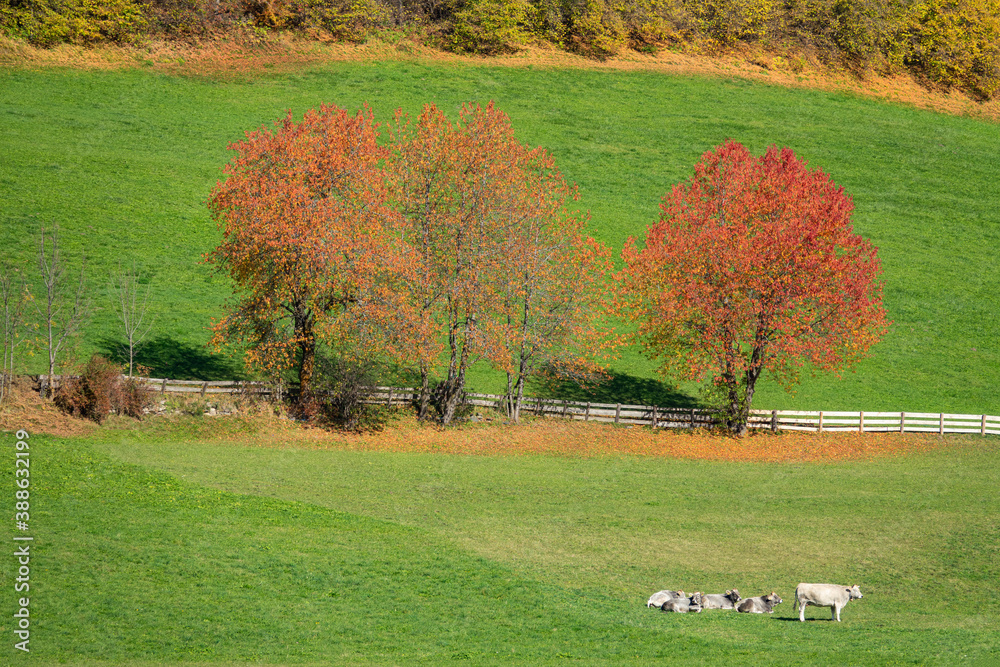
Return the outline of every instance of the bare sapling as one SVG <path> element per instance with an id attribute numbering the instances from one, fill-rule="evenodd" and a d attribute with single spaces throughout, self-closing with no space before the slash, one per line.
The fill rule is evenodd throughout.
<path id="1" fill-rule="evenodd" d="M 0 360 L 0 405 L 9 396 L 15 371 L 18 349 L 24 342 L 25 308 L 32 297 L 22 274 L 5 262 L 0 266 L 0 317 L 2 328 L 2 360 Z"/>
<path id="2" fill-rule="evenodd" d="M 125 339 L 123 349 L 127 350 L 128 362 L 128 377 L 133 378 L 135 354 L 152 328 L 153 320 L 148 311 L 150 288 L 148 283 L 143 287 L 140 283 L 138 270 L 134 261 L 131 267 L 125 267 L 119 262 L 116 270 L 112 272 L 110 283 L 112 304 Z"/>
<path id="3" fill-rule="evenodd" d="M 85 257 L 81 262 L 80 271 L 75 290 L 67 283 L 66 270 L 59 252 L 58 237 L 58 225 L 54 225 L 50 235 L 50 250 L 46 252 L 45 228 L 40 229 L 38 263 L 44 288 L 44 300 L 43 304 L 35 303 L 36 310 L 43 320 L 43 336 L 48 358 L 48 369 L 47 382 L 42 392 L 44 397 L 51 397 L 57 359 L 67 339 L 78 333 L 83 323 L 90 314 L 90 302 L 85 296 Z"/>

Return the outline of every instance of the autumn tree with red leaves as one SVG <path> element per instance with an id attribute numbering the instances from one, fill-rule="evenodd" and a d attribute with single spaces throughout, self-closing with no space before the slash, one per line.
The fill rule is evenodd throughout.
<path id="1" fill-rule="evenodd" d="M 862 358 L 887 330 L 877 249 L 852 230 L 853 200 L 821 170 L 812 170 L 789 149 L 770 148 L 758 158 L 737 142 L 730 141 L 702 155 L 692 178 L 675 186 L 662 200 L 660 220 L 649 228 L 643 249 L 630 239 L 622 253 L 626 265 L 620 275 L 620 312 L 637 325 L 640 340 L 663 374 L 697 381 L 707 376 L 722 394 L 726 425 L 733 433 L 745 434 L 756 383 L 765 369 L 788 390 L 796 381 L 805 363 L 818 370 L 837 370 Z"/>
<path id="2" fill-rule="evenodd" d="M 490 103 L 487 107 L 464 105 L 457 123 L 451 123 L 435 105 L 426 106 L 415 124 L 400 115 L 395 125 L 393 171 L 397 179 L 398 204 L 407 224 L 407 240 L 421 261 L 410 291 L 412 305 L 422 315 L 410 330 L 420 332 L 422 343 L 414 346 L 422 381 L 420 416 L 425 417 L 430 397 L 429 383 L 441 357 L 445 360 L 444 378 L 436 391 L 443 422 L 449 424 L 462 397 L 468 368 L 482 358 L 507 372 L 518 405 L 523 380 L 548 358 L 568 358 L 571 342 L 592 331 L 594 312 L 585 308 L 607 266 L 607 250 L 584 236 L 581 218 L 564 210 L 567 203 L 576 199 L 576 190 L 565 182 L 551 156 L 541 148 L 530 148 L 516 140 L 509 118 Z M 568 350 L 557 356 L 557 346 Z"/>
<path id="3" fill-rule="evenodd" d="M 336 106 L 307 111 L 301 122 L 294 122 L 290 113 L 272 129 L 262 128 L 228 147 L 236 153 L 225 169 L 226 178 L 214 187 L 208 205 L 224 236 L 221 244 L 205 258 L 233 279 L 236 297 L 225 317 L 214 325 L 214 344 L 242 344 L 247 365 L 272 374 L 297 365 L 301 406 L 310 400 L 318 341 L 344 336 L 354 322 L 368 322 L 388 307 L 384 296 L 392 292 L 392 281 L 406 278 L 407 256 L 397 241 L 399 216 L 390 205 L 384 166 L 389 151 L 378 143 L 379 131 L 367 107 L 353 115 Z"/>

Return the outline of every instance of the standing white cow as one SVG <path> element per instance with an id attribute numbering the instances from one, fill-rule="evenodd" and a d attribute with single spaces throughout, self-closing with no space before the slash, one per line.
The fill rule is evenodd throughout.
<path id="1" fill-rule="evenodd" d="M 805 622 L 804 614 L 806 606 L 832 607 L 832 620 L 840 621 L 840 610 L 852 599 L 859 599 L 863 597 L 858 585 L 850 587 L 828 584 L 820 584 L 800 583 L 795 590 L 796 600 L 795 604 L 799 611 L 800 621 Z"/>

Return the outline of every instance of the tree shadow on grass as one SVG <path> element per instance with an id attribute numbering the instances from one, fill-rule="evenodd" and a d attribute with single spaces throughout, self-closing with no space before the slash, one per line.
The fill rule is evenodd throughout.
<path id="1" fill-rule="evenodd" d="M 134 363 L 148 368 L 150 377 L 177 380 L 197 380 L 208 381 L 245 379 L 241 368 L 237 362 L 225 356 L 211 354 L 203 347 L 176 340 L 167 336 L 160 336 L 143 343 L 136 349 Z M 128 351 L 121 341 L 109 338 L 100 340 L 102 352 L 109 359 L 119 364 L 128 365 Z"/>
<path id="2" fill-rule="evenodd" d="M 679 390 L 675 390 L 654 379 L 642 378 L 622 373 L 611 373 L 609 379 L 601 383 L 585 386 L 569 381 L 550 381 L 533 385 L 533 393 L 547 397 L 579 401 L 589 401 L 599 403 L 616 403 L 638 405 L 653 405 L 666 408 L 697 408 L 703 406 L 697 398 Z"/>

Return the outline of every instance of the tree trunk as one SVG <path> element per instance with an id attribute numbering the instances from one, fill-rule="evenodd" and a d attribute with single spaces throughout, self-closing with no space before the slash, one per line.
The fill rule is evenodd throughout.
<path id="1" fill-rule="evenodd" d="M 471 317 L 465 324 L 466 331 L 463 340 L 459 342 L 456 327 L 453 327 L 450 342 L 452 357 L 449 366 L 449 374 L 443 388 L 442 401 L 442 425 L 449 425 L 453 419 L 464 392 L 465 373 L 469 355 L 468 347 L 469 329 L 474 326 L 474 321 Z"/>
<path id="2" fill-rule="evenodd" d="M 315 367 L 316 344 L 312 316 L 308 310 L 299 310 L 295 313 L 294 320 L 295 334 L 300 354 L 299 375 L 299 389 L 298 406 L 305 406 L 312 400 L 312 385 Z"/>
<path id="3" fill-rule="evenodd" d="M 463 360 L 455 377 L 448 380 L 445 385 L 442 397 L 442 424 L 447 425 L 451 423 L 454 418 L 464 392 L 465 369 Z"/>
<path id="4" fill-rule="evenodd" d="M 429 408 L 430 395 L 429 388 L 429 370 L 425 364 L 421 363 L 421 387 L 419 396 L 418 421 L 422 421 L 426 419 Z"/>
<path id="5" fill-rule="evenodd" d="M 513 419 L 516 424 L 519 420 L 520 411 L 523 401 L 524 377 L 523 368 L 518 377 L 514 399 L 514 415 Z"/>

